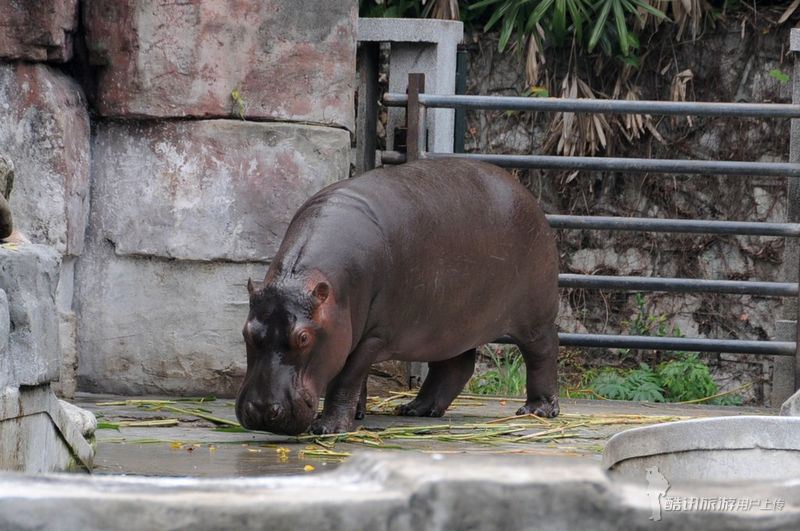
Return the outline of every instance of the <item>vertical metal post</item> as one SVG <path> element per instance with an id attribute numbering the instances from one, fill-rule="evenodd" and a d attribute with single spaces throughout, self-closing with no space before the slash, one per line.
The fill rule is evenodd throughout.
<path id="1" fill-rule="evenodd" d="M 406 159 L 408 162 L 418 160 L 422 157 L 426 147 L 426 131 L 425 108 L 419 101 L 419 94 L 424 93 L 425 87 L 425 74 L 411 73 L 408 77 L 408 99 L 406 111 L 407 125 L 406 142 L 407 148 Z"/>
<path id="2" fill-rule="evenodd" d="M 419 103 L 419 94 L 425 91 L 425 74 L 411 73 L 408 78 L 408 87 L 407 91 L 408 99 L 406 110 L 406 122 L 407 126 L 406 137 L 406 161 L 411 162 L 421 158 L 426 147 L 426 124 L 425 107 Z M 412 361 L 409 365 L 409 387 L 413 389 L 419 386 L 427 376 L 428 369 L 427 364 Z"/>
<path id="3" fill-rule="evenodd" d="M 357 60 L 357 69 L 359 82 L 358 91 L 356 132 L 356 174 L 358 175 L 375 168 L 376 139 L 377 133 L 378 85 L 379 42 L 364 42 L 358 45 Z"/>
<path id="4" fill-rule="evenodd" d="M 455 90 L 455 94 L 460 95 L 466 94 L 466 87 L 468 72 L 468 51 L 460 46 L 457 52 Z M 466 128 L 466 109 L 460 108 L 455 110 L 454 127 L 454 153 L 464 153 L 464 149 Z"/>
<path id="5" fill-rule="evenodd" d="M 800 104 L 800 61 L 797 56 L 800 51 L 800 30 L 792 29 L 790 35 L 790 48 L 793 62 L 792 103 L 796 105 Z M 790 222 L 800 222 L 800 179 L 789 177 L 787 198 L 788 204 L 787 215 Z M 797 321 L 795 339 L 797 345 L 794 360 L 794 375 L 793 390 L 797 391 L 800 385 L 800 345 L 800 301 L 795 300 L 792 314 Z M 790 152 L 789 161 L 793 163 L 800 163 L 800 119 L 792 119 L 790 134 Z M 791 241 L 791 252 L 785 257 L 790 260 L 793 274 L 791 278 L 796 279 L 800 282 L 800 242 L 794 237 Z"/>

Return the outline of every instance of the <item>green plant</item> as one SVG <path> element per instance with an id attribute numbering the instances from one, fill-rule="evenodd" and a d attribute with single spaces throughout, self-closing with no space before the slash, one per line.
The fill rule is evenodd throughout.
<path id="1" fill-rule="evenodd" d="M 592 378 L 590 378 L 590 383 L 589 387 L 595 392 L 602 397 L 615 400 L 627 400 L 629 397 L 629 390 L 626 386 L 625 378 L 619 372 L 612 369 L 608 369 L 601 372 Z"/>
<path id="2" fill-rule="evenodd" d="M 492 367 L 484 373 L 475 376 L 467 383 L 467 391 L 474 394 L 508 396 L 524 396 L 526 379 L 525 364 L 521 354 L 515 347 L 496 347 L 488 349 Z"/>
<path id="3" fill-rule="evenodd" d="M 706 364 L 701 361 L 696 353 L 679 353 L 676 358 L 661 364 L 657 367 L 659 381 L 672 401 L 685 401 L 712 396 L 718 392 L 718 387 L 712 378 Z"/>
<path id="4" fill-rule="evenodd" d="M 614 55 L 617 50 L 626 58 L 639 46 L 636 27 L 629 27 L 629 19 L 635 17 L 643 27 L 646 13 L 662 20 L 667 15 L 644 0 L 543 0 L 536 2 L 529 0 L 481 0 L 469 6 L 470 11 L 493 5 L 493 11 L 484 27 L 484 31 L 489 31 L 499 24 L 500 34 L 498 49 L 502 52 L 513 38 L 521 46 L 529 38 L 539 39 L 547 37 L 557 46 L 563 46 L 571 40 L 590 54 L 599 43 L 606 55 Z"/>
<path id="5" fill-rule="evenodd" d="M 667 318 L 665 314 L 657 315 L 653 315 L 647 306 L 644 296 L 640 293 L 635 293 L 634 300 L 636 307 L 636 313 L 631 321 L 622 321 L 622 325 L 627 327 L 630 335 L 663 337 L 668 335 Z M 624 360 L 632 355 L 631 349 L 620 349 L 619 352 Z M 675 337 L 681 337 L 680 329 L 674 325 L 672 332 Z"/>
<path id="6" fill-rule="evenodd" d="M 623 321 L 622 324 L 628 326 L 630 335 L 636 335 L 649 336 L 654 335 L 658 337 L 662 337 L 667 335 L 667 329 L 666 324 L 667 318 L 666 314 L 656 315 L 651 314 L 648 308 L 644 297 L 642 293 L 636 293 L 634 297 L 637 312 L 632 321 Z M 679 335 L 680 333 L 679 328 L 675 327 Z"/>
<path id="7" fill-rule="evenodd" d="M 718 394 L 718 386 L 712 377 L 708 368 L 696 354 L 678 352 L 673 360 L 659 364 L 655 370 L 645 364 L 633 369 L 610 368 L 599 371 L 587 371 L 582 386 L 603 398 L 615 400 L 626 400 L 660 402 L 673 402 L 702 401 Z M 726 395 L 707 401 L 717 405 L 740 405 L 743 399 L 738 395 Z"/>
<path id="8" fill-rule="evenodd" d="M 598 373 L 589 383 L 589 388 L 602 397 L 615 400 L 627 400 L 661 402 L 666 402 L 665 394 L 658 375 L 647 365 L 642 364 L 639 368 L 630 370 L 606 369 Z"/>
<path id="9" fill-rule="evenodd" d="M 791 77 L 778 69 L 772 69 L 769 73 L 770 76 L 777 80 L 780 84 L 784 85 L 788 83 L 791 79 Z"/>

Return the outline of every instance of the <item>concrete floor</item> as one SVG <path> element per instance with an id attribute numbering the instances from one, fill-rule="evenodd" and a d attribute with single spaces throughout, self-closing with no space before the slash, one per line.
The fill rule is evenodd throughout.
<path id="1" fill-rule="evenodd" d="M 117 429 L 98 429 L 95 473 L 158 476 L 190 476 L 203 477 L 273 475 L 316 473 L 334 468 L 354 452 L 384 452 L 388 450 L 431 453 L 510 454 L 558 456 L 597 461 L 608 438 L 620 431 L 643 424 L 675 420 L 679 417 L 700 417 L 751 414 L 776 414 L 774 410 L 757 408 L 639 403 L 611 401 L 561 399 L 561 417 L 554 421 L 528 419 L 504 421 L 521 427 L 519 432 L 491 440 L 476 441 L 469 438 L 476 430 L 460 428 L 466 425 L 479 425 L 483 429 L 501 426 L 500 422 L 487 426 L 490 421 L 512 416 L 520 404 L 517 400 L 492 398 L 459 399 L 443 418 L 411 418 L 382 414 L 369 414 L 360 425 L 378 436 L 370 445 L 356 441 L 342 441 L 302 439 L 259 432 L 223 432 L 214 430 L 215 424 L 189 414 L 164 410 L 146 410 L 134 404 L 101 405 L 110 401 L 125 401 L 126 397 L 80 394 L 73 403 L 94 412 L 100 423 L 121 423 L 165 419 L 177 424 L 164 427 L 121 426 Z M 436 433 L 449 435 L 448 440 L 426 436 L 400 439 L 381 436 L 381 430 L 402 426 L 443 426 L 453 427 Z M 228 398 L 200 404 L 180 402 L 170 405 L 184 409 L 201 407 L 211 415 L 235 421 L 233 401 Z M 370 409 L 384 411 L 409 399 L 401 397 L 388 402 L 380 398 L 370 398 Z M 305 455 L 314 452 L 333 451 L 342 456 Z M 519 442 L 512 439 L 527 435 L 528 439 Z M 135 397 L 155 399 L 159 397 Z"/>

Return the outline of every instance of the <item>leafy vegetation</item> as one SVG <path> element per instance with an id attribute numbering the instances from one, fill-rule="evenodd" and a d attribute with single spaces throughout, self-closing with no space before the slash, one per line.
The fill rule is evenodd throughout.
<path id="1" fill-rule="evenodd" d="M 605 55 L 630 58 L 638 48 L 643 33 L 657 29 L 663 21 L 673 22 L 676 28 L 676 35 L 679 39 L 689 27 L 693 39 L 699 33 L 705 16 L 720 17 L 726 10 L 738 7 L 739 2 L 726 0 L 720 8 L 713 8 L 709 3 L 699 0 L 673 1 L 667 0 L 360 0 L 360 16 L 365 17 L 400 17 L 409 18 L 426 17 L 452 19 L 460 19 L 471 27 L 481 28 L 485 31 L 500 31 L 499 51 L 515 46 L 523 50 L 527 41 L 535 40 L 539 48 L 544 44 L 560 47 L 575 46 L 581 51 L 591 53 L 599 48 Z"/>
<path id="2" fill-rule="evenodd" d="M 659 86 L 669 87 L 666 97 L 674 101 L 691 99 L 691 90 L 688 86 L 695 75 L 691 70 L 680 66 L 677 59 L 664 65 L 660 54 L 648 52 L 673 46 L 669 41 L 694 40 L 707 28 L 726 21 L 738 26 L 733 19 L 741 19 L 742 32 L 759 16 L 771 27 L 780 26 L 797 14 L 800 3 L 783 1 L 751 3 L 734 0 L 674 0 L 360 0 L 360 14 L 365 17 L 426 17 L 462 20 L 467 28 L 497 33 L 497 46 L 500 51 L 515 51 L 525 58 L 526 87 L 519 94 L 536 97 L 550 95 L 563 98 L 607 98 L 629 100 L 640 100 L 645 79 L 642 75 L 648 65 L 667 82 Z M 650 137 L 664 144 L 664 137 L 658 130 L 659 125 L 649 114 L 593 115 L 553 112 L 542 152 L 573 156 L 584 156 L 615 152 L 618 139 L 630 144 Z M 779 83 L 784 78 L 779 71 L 772 75 Z M 573 171 L 565 182 L 570 182 L 578 173 Z M 673 128 L 683 122 L 672 120 Z"/>
<path id="3" fill-rule="evenodd" d="M 720 405 L 741 405 L 742 399 L 737 395 L 722 395 L 708 368 L 696 354 L 679 353 L 676 358 L 658 365 L 655 370 L 643 363 L 638 368 L 632 369 L 607 368 L 599 371 L 595 370 L 587 371 L 584 377 L 585 384 L 582 390 L 572 395 L 586 397 L 593 395 L 606 399 L 660 402 L 677 402 L 700 401 L 713 397 L 708 403 Z"/>
<path id="4" fill-rule="evenodd" d="M 741 396 L 721 394 L 706 364 L 694 353 L 677 353 L 675 358 L 660 364 L 654 369 L 643 363 L 634 369 L 612 368 L 588 370 L 584 375 L 581 388 L 568 394 L 574 398 L 601 398 L 605 399 L 658 402 L 676 402 L 699 401 L 715 397 L 707 402 L 718 405 L 741 405 Z M 489 351 L 492 366 L 489 370 L 472 378 L 467 386 L 467 392 L 479 395 L 493 395 L 513 397 L 525 395 L 525 365 L 521 354 L 514 348 L 496 348 Z"/>
<path id="5" fill-rule="evenodd" d="M 524 396 L 526 379 L 525 370 L 525 364 L 521 354 L 515 347 L 504 347 L 496 346 L 492 348 L 487 348 L 492 367 L 484 373 L 474 376 L 467 384 L 467 392 L 481 395 L 518 396 Z"/>
<path id="6" fill-rule="evenodd" d="M 630 369 L 614 368 L 587 371 L 583 376 L 581 388 L 586 392 L 579 391 L 575 396 L 593 395 L 608 399 L 660 402 L 673 402 L 700 401 L 720 394 L 718 386 L 711 376 L 708 366 L 694 353 L 676 352 L 671 360 L 658 364 L 654 368 L 640 361 L 638 367 Z M 634 298 L 637 310 L 632 320 L 622 322 L 628 326 L 628 334 L 633 335 L 662 337 L 666 336 L 683 337 L 678 325 L 668 326 L 668 318 L 665 314 L 655 315 L 648 309 L 644 296 L 638 292 Z M 724 395 L 709 402 L 721 405 L 741 405 L 741 397 L 737 395 Z M 630 350 L 624 349 L 620 351 L 624 360 L 631 358 L 633 354 Z"/>
<path id="7" fill-rule="evenodd" d="M 661 402 L 705 401 L 718 405 L 741 405 L 741 396 L 729 393 L 721 393 L 707 366 L 696 353 L 677 352 L 670 360 L 651 366 L 639 360 L 638 367 L 591 369 L 584 373 L 577 389 L 566 390 L 566 395 L 573 398 L 600 398 L 604 399 Z M 480 395 L 525 396 L 525 365 L 521 354 L 514 346 L 496 347 L 482 351 L 490 360 L 490 367 L 486 372 L 474 376 L 467 385 L 467 392 Z M 637 292 L 635 299 L 637 311 L 631 320 L 625 321 L 629 334 L 661 337 L 670 335 L 682 337 L 679 327 L 675 325 L 670 326 L 666 314 L 654 315 L 647 306 L 644 296 Z M 623 362 L 634 357 L 635 353 L 626 349 L 621 351 Z"/>

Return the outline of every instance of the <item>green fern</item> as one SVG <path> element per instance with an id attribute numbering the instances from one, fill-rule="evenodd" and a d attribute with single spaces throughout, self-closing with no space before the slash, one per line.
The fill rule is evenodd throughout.
<path id="1" fill-rule="evenodd" d="M 629 400 L 630 392 L 626 385 L 626 380 L 617 372 L 613 370 L 608 370 L 600 373 L 595 377 L 591 384 L 592 391 L 605 398 L 615 400 Z"/>
<path id="2" fill-rule="evenodd" d="M 678 353 L 676 358 L 660 365 L 657 370 L 659 378 L 671 401 L 685 401 L 712 396 L 718 392 L 718 387 L 711 376 L 708 367 L 699 358 L 697 354 Z"/>

